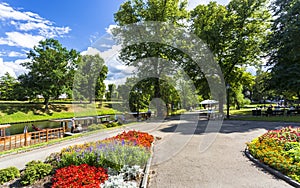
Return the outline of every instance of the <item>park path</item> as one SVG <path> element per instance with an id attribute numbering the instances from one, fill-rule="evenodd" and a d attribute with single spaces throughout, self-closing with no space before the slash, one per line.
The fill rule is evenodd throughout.
<path id="1" fill-rule="evenodd" d="M 5 156 L 0 158 L 0 168 L 5 168 L 11 166 L 15 166 L 20 169 L 24 168 L 25 163 L 34 160 L 43 160 L 53 152 L 58 152 L 63 148 L 71 145 L 98 140 L 113 136 L 125 130 L 131 130 L 133 129 L 148 132 L 161 139 L 156 141 L 154 148 L 154 154 L 150 171 L 150 179 L 148 187 L 152 188 L 165 187 L 175 188 L 186 187 L 254 187 L 291 187 L 287 183 L 274 177 L 256 166 L 244 156 L 245 143 L 262 134 L 268 130 L 291 124 L 287 123 L 254 122 L 242 121 L 224 121 L 221 129 L 219 133 L 205 133 L 205 129 L 208 121 L 204 120 L 199 121 L 198 125 L 193 126 L 186 124 L 185 129 L 180 129 L 176 127 L 183 122 L 180 120 L 171 120 L 162 122 L 141 122 L 128 126 L 112 130 L 103 131 L 83 138 L 79 138 L 61 143 L 27 152 Z M 204 152 L 200 152 L 199 145 L 205 138 L 213 139 L 212 143 Z M 184 142 L 183 147 L 179 146 Z"/>
<path id="2" fill-rule="evenodd" d="M 156 143 L 154 150 L 154 155 L 151 168 L 149 188 L 174 188 L 196 188 L 200 187 L 217 188 L 233 188 L 237 187 L 254 188 L 281 188 L 292 187 L 284 181 L 276 178 L 255 165 L 244 155 L 245 143 L 250 141 L 254 138 L 264 133 L 269 129 L 277 128 L 288 125 L 299 126 L 298 124 L 266 122 L 242 121 L 224 121 L 221 129 L 219 133 L 203 133 L 207 125 L 207 121 L 199 121 L 197 128 L 190 140 L 183 149 L 167 161 L 160 162 L 163 154 L 157 155 L 157 151 L 163 150 L 160 146 L 160 141 L 165 142 L 170 139 L 170 130 L 174 130 L 176 124 L 152 134 L 159 134 L 162 139 Z M 200 152 L 200 143 L 207 138 L 212 139 L 216 136 L 212 144 L 204 151 Z M 172 134 L 177 134 L 180 140 L 181 132 L 176 132 Z M 187 137 L 188 134 L 184 133 Z"/>

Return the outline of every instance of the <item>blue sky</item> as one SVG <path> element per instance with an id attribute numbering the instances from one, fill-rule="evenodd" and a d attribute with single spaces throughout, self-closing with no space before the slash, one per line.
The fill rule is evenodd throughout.
<path id="1" fill-rule="evenodd" d="M 19 63 L 26 61 L 26 53 L 41 40 L 52 37 L 59 40 L 61 44 L 69 49 L 75 49 L 80 52 L 87 51 L 92 44 L 98 39 L 107 34 L 107 29 L 114 25 L 114 20 L 113 15 L 119 8 L 119 6 L 126 0 L 37 0 L 0 0 L 0 76 L 7 72 L 16 77 L 26 71 Z M 109 80 L 119 79 L 127 75 L 122 70 L 124 67 L 120 64 L 114 62 L 108 62 L 109 72 Z M 210 0 L 189 0 L 189 9 L 195 7 L 198 3 L 205 4 Z M 226 4 L 229 0 L 219 0 L 219 4 Z M 103 53 L 104 56 L 108 56 L 110 49 Z"/>

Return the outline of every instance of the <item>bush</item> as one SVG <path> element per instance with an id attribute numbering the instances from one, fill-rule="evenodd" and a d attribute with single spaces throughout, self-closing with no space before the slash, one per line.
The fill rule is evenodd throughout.
<path id="1" fill-rule="evenodd" d="M 46 164 L 40 161 L 32 161 L 28 163 L 27 163 L 24 171 L 21 175 L 21 182 L 19 182 L 23 185 L 32 185 L 34 182 L 43 178 L 50 174 L 51 174 L 53 168 L 52 167 L 50 164 Z"/>
<path id="2" fill-rule="evenodd" d="M 106 129 L 107 127 L 103 124 L 95 124 L 88 126 L 88 131 L 93 131 L 101 129 Z"/>
<path id="3" fill-rule="evenodd" d="M 107 128 L 116 127 L 122 125 L 121 123 L 115 122 L 111 122 L 106 125 Z"/>
<path id="4" fill-rule="evenodd" d="M 90 166 L 86 164 L 84 164 L 77 166 L 73 165 L 63 168 L 56 170 L 56 172 L 52 180 L 53 185 L 52 186 L 53 188 L 70 187 L 99 187 L 101 186 L 99 185 L 109 178 L 108 177 L 107 170 L 101 167 L 97 168 L 97 167 Z"/>
<path id="5" fill-rule="evenodd" d="M 15 167 L 8 167 L 10 168 L 1 169 L 0 172 L 0 185 L 2 185 L 4 183 L 14 179 L 20 177 L 20 171 Z"/>

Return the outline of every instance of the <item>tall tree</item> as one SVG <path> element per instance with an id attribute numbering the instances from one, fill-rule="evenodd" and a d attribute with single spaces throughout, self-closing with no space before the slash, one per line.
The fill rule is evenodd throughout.
<path id="1" fill-rule="evenodd" d="M 238 84 L 239 80 L 242 78 L 240 73 L 241 67 L 245 67 L 249 65 L 257 65 L 262 63 L 261 58 L 264 54 L 261 48 L 267 38 L 265 36 L 269 27 L 270 14 L 266 8 L 266 4 L 267 0 L 232 0 L 227 6 L 219 5 L 215 2 L 211 2 L 207 5 L 198 5 L 191 13 L 191 30 L 209 46 L 222 70 L 225 78 L 225 82 L 229 83 L 233 87 L 237 86 L 237 88 L 232 88 L 232 91 L 241 91 Z"/>
<path id="2" fill-rule="evenodd" d="M 154 87 L 154 94 L 153 98 L 162 98 L 161 87 L 161 79 L 165 74 L 170 74 L 175 63 L 174 58 L 176 52 L 180 53 L 178 49 L 177 52 L 174 48 L 162 44 L 148 41 L 150 42 L 147 42 L 131 45 L 124 44 L 120 54 L 120 59 L 125 62 L 125 64 L 137 67 L 139 77 L 143 77 L 148 78 L 146 82 Z M 188 13 L 186 9 L 187 1 L 173 0 L 151 0 L 147 1 L 141 0 L 129 0 L 120 6 L 119 11 L 114 15 L 116 23 L 120 26 L 122 26 L 139 22 L 155 21 L 162 22 L 167 22 L 176 25 L 182 25 L 183 21 L 188 18 Z M 116 35 L 119 34 L 117 28 L 113 33 Z M 143 58 L 146 61 L 138 61 Z M 160 109 L 158 109 L 158 113 L 160 113 Z"/>
<path id="3" fill-rule="evenodd" d="M 77 64 L 80 59 L 79 53 L 75 49 L 68 50 L 60 44 L 58 40 L 52 39 L 45 39 L 47 40 L 40 41 L 38 45 L 33 48 L 27 55 L 30 61 L 21 64 L 29 70 L 28 74 L 21 75 L 21 81 L 26 81 L 25 86 L 29 87 L 28 92 L 29 97 L 34 98 L 38 95 L 42 95 L 44 98 L 45 109 L 48 110 L 49 99 L 52 97 L 56 97 L 66 92 L 72 88 L 73 78 L 75 69 Z"/>
<path id="4" fill-rule="evenodd" d="M 106 65 L 104 65 L 104 61 L 98 54 L 96 55 L 83 55 L 80 62 L 77 70 L 77 74 L 75 75 L 74 82 L 73 87 L 74 85 L 73 92 L 74 96 L 76 99 L 87 100 L 91 103 L 95 98 L 102 98 L 103 95 L 105 91 L 105 86 L 104 81 L 106 77 L 108 70 Z"/>
<path id="5" fill-rule="evenodd" d="M 14 90 L 17 84 L 17 82 L 15 78 L 13 77 L 7 72 L 4 76 L 0 77 L 0 99 L 5 100 L 10 100 L 14 99 Z"/>
<path id="6" fill-rule="evenodd" d="M 273 11 L 275 19 L 272 26 L 271 30 L 272 32 L 269 39 L 267 47 L 270 53 L 270 58 L 268 62 L 269 65 L 272 65 L 271 73 L 270 86 L 275 89 L 279 92 L 288 91 L 293 92 L 297 94 L 298 99 L 300 99 L 300 37 L 299 33 L 300 29 L 300 17 L 299 13 L 300 11 L 300 0 L 275 0 L 271 7 Z"/>

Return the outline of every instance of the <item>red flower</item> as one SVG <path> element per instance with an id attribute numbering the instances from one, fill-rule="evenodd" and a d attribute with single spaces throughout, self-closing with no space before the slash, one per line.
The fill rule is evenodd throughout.
<path id="1" fill-rule="evenodd" d="M 55 188 L 67 188 L 71 187 L 74 188 L 87 187 L 85 188 L 99 187 L 101 183 L 102 183 L 109 178 L 108 177 L 107 170 L 101 167 L 97 168 L 97 167 L 90 166 L 86 164 L 81 164 L 83 165 L 75 166 L 73 165 L 56 170 L 56 172 L 53 178 L 52 179 L 53 184 L 52 187 Z"/>

